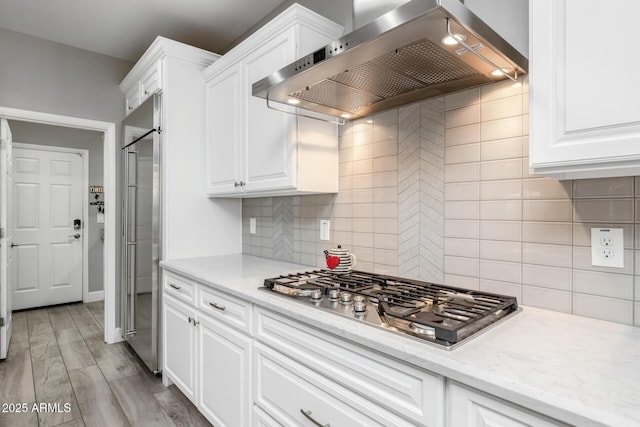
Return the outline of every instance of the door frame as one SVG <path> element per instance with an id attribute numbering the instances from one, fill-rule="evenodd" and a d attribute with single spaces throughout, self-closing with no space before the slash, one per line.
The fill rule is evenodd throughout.
<path id="1" fill-rule="evenodd" d="M 101 300 L 100 296 L 104 295 L 104 288 L 100 295 L 90 296 L 88 286 L 88 240 L 89 233 L 88 222 L 89 218 L 88 197 L 87 193 L 89 186 L 89 150 L 64 147 L 33 144 L 13 141 L 13 149 L 31 149 L 41 151 L 48 151 L 66 153 L 79 154 L 83 161 L 82 182 L 81 186 L 82 190 L 82 224 L 84 225 L 82 235 L 82 298 L 84 303 L 92 302 Z"/>
<path id="2" fill-rule="evenodd" d="M 104 266 L 103 280 L 104 284 L 104 342 L 111 343 L 122 341 L 119 328 L 116 327 L 116 278 L 117 240 L 116 219 L 119 205 L 117 201 L 116 134 L 116 124 L 112 122 L 107 122 L 62 115 L 18 109 L 0 106 L 0 116 L 9 120 L 15 120 L 103 132 L 104 136 L 103 146 L 104 188 L 105 215 Z"/>

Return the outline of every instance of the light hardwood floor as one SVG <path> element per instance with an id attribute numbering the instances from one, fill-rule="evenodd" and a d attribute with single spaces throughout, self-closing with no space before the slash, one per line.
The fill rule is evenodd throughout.
<path id="1" fill-rule="evenodd" d="M 74 304 L 13 313 L 13 334 L 7 359 L 0 363 L 0 427 L 37 426 L 177 426 L 211 426 L 175 386 L 163 387 L 160 377 L 154 376 L 124 342 L 108 345 L 103 342 L 103 328 L 104 308 L 102 302 L 86 304 Z M 12 403 L 27 407 L 27 411 L 18 413 Z M 43 410 L 33 410 L 35 405 Z M 46 408 L 41 404 L 52 404 Z"/>

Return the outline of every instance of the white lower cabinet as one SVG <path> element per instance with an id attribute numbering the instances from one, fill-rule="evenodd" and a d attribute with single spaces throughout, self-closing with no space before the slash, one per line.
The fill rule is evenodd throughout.
<path id="1" fill-rule="evenodd" d="M 183 303 L 172 295 L 176 287 L 165 285 L 163 309 L 164 376 L 178 387 L 211 423 L 218 427 L 250 426 L 252 422 L 252 341 L 248 329 L 252 304 L 181 276 L 164 272 L 165 282 L 185 290 L 185 284 L 191 284 L 194 297 Z"/>
<path id="2" fill-rule="evenodd" d="M 194 401 L 196 389 L 196 332 L 194 326 L 196 315 L 195 309 L 164 293 L 163 314 L 164 324 L 163 335 L 164 351 L 163 358 L 164 362 L 163 375 L 167 375 L 176 385 L 190 400 Z"/>
<path id="3" fill-rule="evenodd" d="M 563 426 L 568 427 L 568 425 L 550 419 L 540 414 L 535 413 L 498 398 L 467 387 L 451 381 L 447 388 L 448 427 L 542 427 Z"/>
<path id="4" fill-rule="evenodd" d="M 164 375 L 180 389 L 215 427 L 333 426 L 378 426 L 481 427 L 568 426 L 536 412 L 377 352 L 236 297 L 219 289 L 201 284 L 179 275 L 165 273 L 163 312 Z"/>
<path id="5" fill-rule="evenodd" d="M 251 397 L 251 355 L 252 343 L 251 338 L 235 330 L 208 316 L 200 315 L 197 334 L 199 346 L 197 361 L 199 376 L 199 391 L 197 401 L 197 405 L 201 412 L 216 426 L 250 426 L 250 417 L 252 405 Z"/>
<path id="6" fill-rule="evenodd" d="M 392 425 L 396 426 L 413 425 L 440 426 L 444 424 L 444 377 L 425 371 L 350 343 L 339 338 L 262 308 L 254 307 L 254 402 L 279 422 L 288 425 L 295 424 L 310 425 L 309 416 L 322 425 Z"/>

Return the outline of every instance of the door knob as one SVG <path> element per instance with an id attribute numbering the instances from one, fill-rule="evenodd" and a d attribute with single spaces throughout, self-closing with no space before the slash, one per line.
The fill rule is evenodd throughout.
<path id="1" fill-rule="evenodd" d="M 78 239 L 82 236 L 81 235 L 80 233 L 76 233 L 71 235 L 67 236 L 69 237 L 72 237 L 76 239 Z"/>

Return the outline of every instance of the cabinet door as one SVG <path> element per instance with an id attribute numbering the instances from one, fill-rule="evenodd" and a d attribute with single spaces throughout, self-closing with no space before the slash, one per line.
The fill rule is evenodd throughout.
<path id="1" fill-rule="evenodd" d="M 294 61 L 296 49 L 296 28 L 292 27 L 271 40 L 245 58 L 244 65 L 244 91 L 247 102 L 246 120 L 244 124 L 246 136 L 245 162 L 246 192 L 292 188 L 296 186 L 296 172 L 297 156 L 295 140 L 296 136 L 296 116 L 269 109 L 265 100 L 251 95 L 251 87 L 253 83 Z"/>
<path id="2" fill-rule="evenodd" d="M 533 171 L 562 179 L 630 175 L 640 174 L 638 145 L 640 141 L 640 80 L 625 76 L 626 71 L 640 68 L 640 56 L 629 52 L 627 43 L 611 40 L 633 40 L 640 10 L 640 2 L 620 0 L 607 1 L 607 9 L 615 12 L 609 20 L 594 12 L 602 3 L 595 0 L 537 0 L 530 3 L 531 59 L 530 65 L 531 147 L 530 160 Z"/>
<path id="3" fill-rule="evenodd" d="M 164 372 L 190 400 L 195 401 L 196 381 L 195 361 L 196 349 L 196 330 L 194 326 L 196 310 L 170 297 L 165 294 L 163 307 L 164 331 L 163 337 L 164 353 Z"/>
<path id="4" fill-rule="evenodd" d="M 535 426 L 539 427 L 566 426 L 565 424 L 551 420 L 541 415 L 535 414 L 524 409 L 508 403 L 499 399 L 451 382 L 448 389 L 447 404 L 449 415 L 447 423 L 448 427 L 483 427 L 487 426 L 498 427 L 526 427 Z"/>
<path id="5" fill-rule="evenodd" d="M 241 82 L 241 65 L 235 65 L 207 83 L 207 161 L 207 194 L 214 195 L 236 193 L 241 190 L 240 181 L 240 171 L 242 127 L 241 120 L 242 105 Z"/>
<path id="6" fill-rule="evenodd" d="M 249 426 L 251 422 L 252 403 L 251 392 L 251 353 L 252 343 L 251 339 L 240 332 L 226 326 L 220 322 L 202 315 L 199 320 L 198 335 L 199 348 L 198 355 L 199 375 L 200 379 L 198 405 L 201 412 L 216 426 Z"/>

